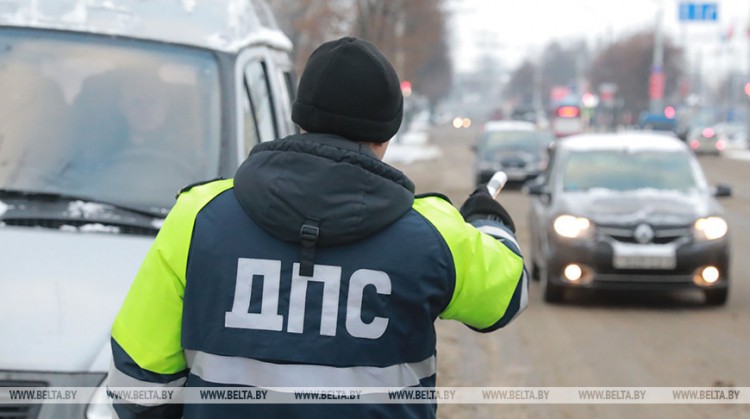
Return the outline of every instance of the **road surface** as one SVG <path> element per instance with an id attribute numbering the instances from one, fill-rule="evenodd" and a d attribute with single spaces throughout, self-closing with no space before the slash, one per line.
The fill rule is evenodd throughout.
<path id="1" fill-rule="evenodd" d="M 550 387 L 671 387 L 750 386 L 750 257 L 744 256 L 750 246 L 750 183 L 746 180 L 750 170 L 750 162 L 713 157 L 702 157 L 701 162 L 711 183 L 725 182 L 733 187 L 734 196 L 723 200 L 730 228 L 732 252 L 730 297 L 726 307 L 704 308 L 701 294 L 576 294 L 564 304 L 552 305 L 543 302 L 538 282 L 531 283 L 529 308 L 508 327 L 492 334 L 479 334 L 456 322 L 439 320 L 436 324 L 438 335 L 438 386 Z M 698 405 L 570 404 L 550 405 L 528 404 L 441 404 L 438 410 L 439 418 L 667 418 L 750 417 L 750 405 Z M 405 172 L 417 185 L 417 192 L 439 191 L 449 196 L 458 207 L 473 188 L 473 153 L 471 149 L 477 129 L 431 128 L 430 143 L 440 148 L 443 157 L 433 160 L 393 165 Z M 529 201 L 519 190 L 502 192 L 500 200 L 514 217 L 522 250 L 528 252 L 527 214 Z"/>

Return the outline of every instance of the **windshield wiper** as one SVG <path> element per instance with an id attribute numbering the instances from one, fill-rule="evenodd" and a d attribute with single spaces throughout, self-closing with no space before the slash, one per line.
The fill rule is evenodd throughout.
<path id="1" fill-rule="evenodd" d="M 10 189 L 0 188 L 0 198 L 4 197 L 9 198 L 20 198 L 32 200 L 45 200 L 57 202 L 60 201 L 83 201 L 81 202 L 100 204 L 118 210 L 154 218 L 165 218 L 169 210 L 165 208 L 153 209 L 152 210 L 128 206 L 100 200 L 89 197 L 61 193 Z"/>

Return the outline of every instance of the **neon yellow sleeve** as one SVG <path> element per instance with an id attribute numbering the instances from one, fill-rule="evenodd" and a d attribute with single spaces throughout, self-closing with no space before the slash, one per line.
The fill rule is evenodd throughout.
<path id="1" fill-rule="evenodd" d="M 440 316 L 441 318 L 457 320 L 477 329 L 486 329 L 502 318 L 507 309 L 523 273 L 523 259 L 499 241 L 491 236 L 482 233 L 471 225 L 466 223 L 461 215 L 449 202 L 437 197 L 416 198 L 413 208 L 433 224 L 445 240 L 451 252 L 455 269 L 455 288 L 450 302 Z"/>
<path id="2" fill-rule="evenodd" d="M 112 330 L 112 337 L 142 369 L 161 374 L 170 374 L 182 371 L 187 368 L 181 344 L 181 321 L 188 253 L 195 220 L 198 212 L 217 195 L 233 186 L 233 179 L 212 182 L 196 187 L 180 195 L 175 205 L 171 210 L 143 262 L 116 318 Z"/>

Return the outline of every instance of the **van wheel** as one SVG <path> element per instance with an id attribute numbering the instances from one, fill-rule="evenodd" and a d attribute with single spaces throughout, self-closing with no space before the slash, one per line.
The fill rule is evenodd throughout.
<path id="1" fill-rule="evenodd" d="M 705 297 L 705 301 L 706 305 L 711 306 L 721 306 L 725 304 L 727 300 L 728 296 L 728 289 L 724 288 L 726 289 L 704 290 Z"/>

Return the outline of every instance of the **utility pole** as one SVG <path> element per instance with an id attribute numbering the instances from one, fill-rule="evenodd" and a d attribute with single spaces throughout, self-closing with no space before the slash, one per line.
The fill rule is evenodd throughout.
<path id="1" fill-rule="evenodd" d="M 543 54 L 539 54 L 535 57 L 534 66 L 533 83 L 532 106 L 535 112 L 535 118 L 544 113 L 543 98 L 543 74 L 542 74 L 544 66 L 543 58 Z"/>
<path id="2" fill-rule="evenodd" d="M 663 96 L 664 94 L 664 74 L 663 63 L 664 59 L 663 36 L 662 19 L 663 21 L 663 2 L 659 2 L 659 8 L 657 12 L 654 40 L 653 58 L 649 84 L 650 110 L 652 114 L 661 113 L 664 106 Z"/>
<path id="3" fill-rule="evenodd" d="M 746 113 L 745 117 L 746 121 L 746 133 L 750 133 L 750 93 L 747 88 L 744 87 L 748 85 L 743 83 L 743 90 L 745 94 L 744 98 L 746 105 Z M 748 67 L 746 71 L 746 78 L 745 83 L 750 83 L 750 40 L 748 40 Z M 750 30 L 750 14 L 749 14 L 743 28 L 746 32 L 745 34 L 747 40 L 747 31 Z M 750 147 L 750 144 L 747 145 Z"/>

